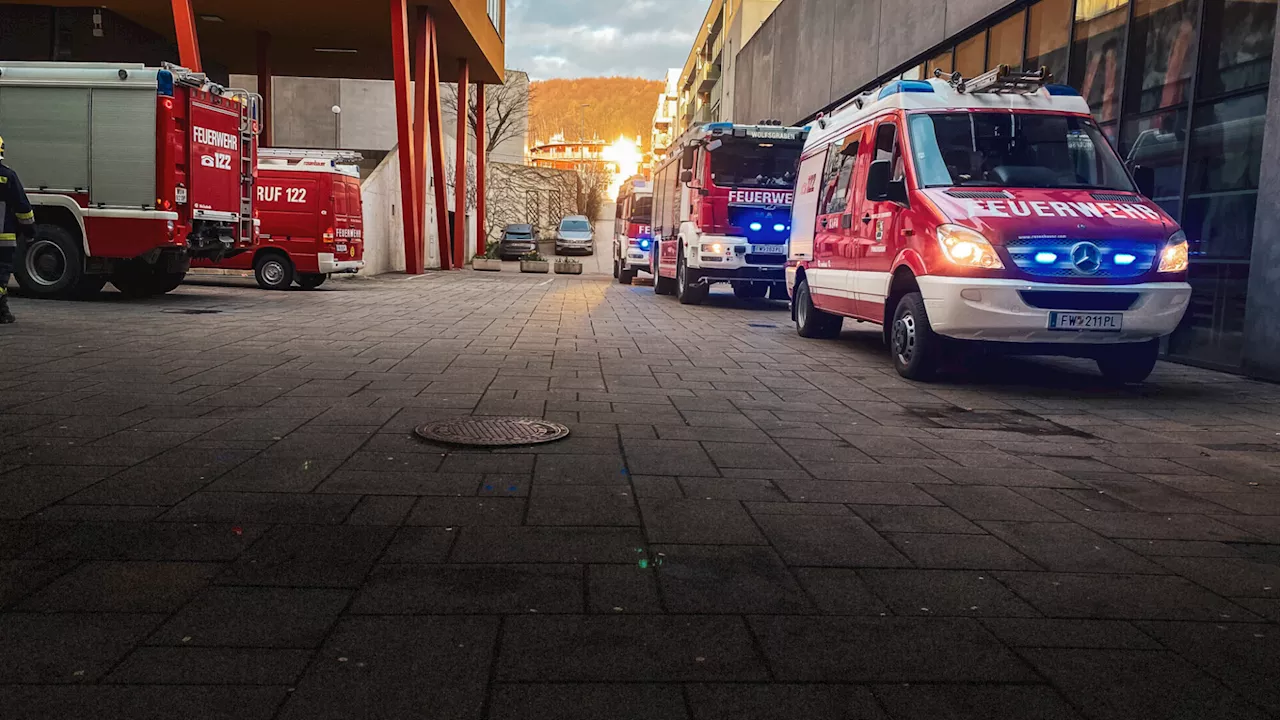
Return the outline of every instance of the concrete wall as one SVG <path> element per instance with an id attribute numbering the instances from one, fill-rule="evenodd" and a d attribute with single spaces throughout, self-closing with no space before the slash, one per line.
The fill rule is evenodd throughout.
<path id="1" fill-rule="evenodd" d="M 1272 66 L 1259 186 L 1244 329 L 1243 367 L 1246 373 L 1273 379 L 1280 379 L 1280 300 L 1280 109 L 1280 62 L 1273 62 Z M 1280 24 L 1277 24 L 1277 41 L 1280 42 Z"/>
<path id="2" fill-rule="evenodd" d="M 783 0 L 756 35 L 737 53 L 732 119 L 742 123 L 770 117 L 794 123 L 809 117 L 862 88 L 901 65 L 1014 4 L 1014 0 Z"/>

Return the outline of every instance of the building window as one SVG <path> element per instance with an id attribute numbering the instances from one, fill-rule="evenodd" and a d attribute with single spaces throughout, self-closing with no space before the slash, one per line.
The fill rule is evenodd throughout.
<path id="1" fill-rule="evenodd" d="M 1108 122 L 1116 119 L 1119 113 L 1120 87 L 1128 13 L 1127 0 L 1077 0 L 1071 70 L 1072 85 L 1080 89 L 1099 122 Z"/>
<path id="2" fill-rule="evenodd" d="M 963 77 L 968 78 L 983 74 L 987 69 L 985 60 L 986 54 L 986 33 L 982 32 L 977 35 L 960 43 L 956 48 L 955 59 L 955 69 L 961 73 Z"/>
<path id="3" fill-rule="evenodd" d="M 1196 255 L 1214 258 L 1245 259 L 1250 258 L 1256 197 L 1263 154 L 1262 150 L 1267 98 L 1265 93 L 1230 99 L 1199 108 L 1194 112 L 1187 182 L 1187 202 L 1184 226 Z"/>
<path id="4" fill-rule="evenodd" d="M 1189 111 L 1184 108 L 1126 120 L 1122 125 L 1120 152 L 1130 166 L 1142 166 L 1155 170 L 1156 180 L 1153 200 L 1175 219 L 1180 218 L 1180 203 L 1182 191 L 1183 167 Z"/>
<path id="5" fill-rule="evenodd" d="M 1269 80 L 1276 19 L 1276 0 L 1206 0 L 1203 55 L 1201 62 L 1199 96 L 1208 97 L 1267 84 Z"/>
<path id="6" fill-rule="evenodd" d="M 1133 27 L 1129 42 L 1126 88 L 1126 112 L 1143 112 L 1185 104 L 1189 98 L 1190 82 L 1196 60 L 1196 22 L 1199 18 L 1200 0 L 1134 0 Z"/>
<path id="7" fill-rule="evenodd" d="M 487 0 L 487 11 L 490 19 L 495 28 L 501 35 L 502 29 L 502 12 L 503 0 Z"/>
<path id="8" fill-rule="evenodd" d="M 1023 60 L 1023 49 L 1026 26 L 1026 11 L 1020 11 L 1015 15 L 990 28 L 987 67 L 990 69 L 1000 65 L 1008 65 L 1014 69 L 1021 67 Z"/>
<path id="9" fill-rule="evenodd" d="M 1072 0 L 1042 0 L 1031 7 L 1029 11 L 1025 66 L 1031 71 L 1045 66 L 1057 82 L 1064 82 L 1068 80 L 1067 71 L 1072 7 Z"/>

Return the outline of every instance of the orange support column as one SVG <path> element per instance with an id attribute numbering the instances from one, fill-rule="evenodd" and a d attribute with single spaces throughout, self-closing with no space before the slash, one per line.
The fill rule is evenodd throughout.
<path id="1" fill-rule="evenodd" d="M 469 130 L 468 122 L 469 108 L 469 67 L 466 59 L 458 59 L 457 100 L 457 117 L 455 167 L 454 259 L 454 267 L 460 269 L 465 266 L 465 243 L 467 232 L 466 213 L 467 189 L 467 154 Z"/>
<path id="2" fill-rule="evenodd" d="M 198 38 L 193 11 L 189 0 L 171 0 L 179 51 L 179 57 L 181 65 L 195 72 L 202 72 L 202 66 Z"/>
<path id="3" fill-rule="evenodd" d="M 428 98 L 427 85 L 429 74 L 430 53 L 432 45 L 432 21 L 427 9 L 419 6 L 415 19 L 415 45 L 414 78 L 415 84 L 413 142 L 416 163 L 414 169 L 415 180 L 421 189 L 418 198 L 418 220 L 421 229 L 422 253 L 425 260 L 427 243 L 429 236 L 426 227 L 427 210 L 426 206 L 427 190 L 429 184 L 426 167 L 428 160 L 428 152 L 426 147 Z"/>
<path id="4" fill-rule="evenodd" d="M 429 154 L 431 158 L 439 249 L 442 269 L 452 269 L 453 265 L 453 256 L 450 249 L 444 145 L 441 103 L 438 47 L 435 22 L 431 20 L 429 29 L 430 45 L 428 52 L 428 66 L 427 89 L 429 93 L 427 106 Z"/>
<path id="5" fill-rule="evenodd" d="M 424 270 L 422 228 L 419 213 L 422 188 L 415 176 L 414 169 L 417 165 L 412 137 L 408 25 L 406 0 L 390 0 L 391 20 L 391 45 L 393 60 L 402 202 L 401 206 L 403 219 L 406 272 L 410 274 L 421 274 Z"/>
<path id="6" fill-rule="evenodd" d="M 486 252 L 487 240 L 486 215 L 486 141 L 487 130 L 486 121 L 486 94 L 484 84 L 478 83 L 476 89 L 476 189 L 476 207 L 477 240 L 476 251 L 477 255 L 482 255 Z"/>
<path id="7" fill-rule="evenodd" d="M 270 47 L 271 37 L 269 33 L 263 32 L 257 32 L 257 71 L 258 93 L 263 98 L 261 143 L 263 147 L 274 147 L 272 107 L 273 109 L 272 86 L 272 75 L 270 67 Z"/>

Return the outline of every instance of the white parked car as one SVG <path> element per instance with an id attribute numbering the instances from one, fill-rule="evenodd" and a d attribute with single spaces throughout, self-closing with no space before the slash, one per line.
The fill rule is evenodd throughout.
<path id="1" fill-rule="evenodd" d="M 584 252 L 589 255 L 594 255 L 594 232 L 591 222 L 584 216 L 567 216 L 560 223 L 557 229 L 555 244 L 555 250 L 557 254 L 564 254 L 571 251 Z"/>

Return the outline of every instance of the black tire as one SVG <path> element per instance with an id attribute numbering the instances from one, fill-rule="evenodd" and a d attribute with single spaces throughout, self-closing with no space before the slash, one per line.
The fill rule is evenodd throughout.
<path id="1" fill-rule="evenodd" d="M 941 360 L 943 339 L 934 332 L 928 319 L 923 297 L 918 291 L 903 295 L 893 312 L 893 324 L 889 332 L 890 350 L 895 368 L 902 377 L 912 380 L 928 380 L 936 375 Z"/>
<path id="2" fill-rule="evenodd" d="M 259 254 L 254 263 L 255 278 L 260 288 L 267 290 L 287 290 L 292 285 L 295 274 L 293 264 L 286 255 L 278 252 L 270 252 Z"/>
<path id="3" fill-rule="evenodd" d="M 620 264 L 619 260 L 615 257 L 613 261 L 613 278 L 619 278 L 620 272 Z"/>
<path id="4" fill-rule="evenodd" d="M 1145 381 L 1153 371 L 1158 360 L 1160 346 L 1158 339 L 1140 343 L 1128 344 L 1107 348 L 1095 359 L 1104 378 L 1110 382 L 1121 384 L 1136 384 Z"/>
<path id="5" fill-rule="evenodd" d="M 703 303 L 709 294 L 709 286 L 702 284 L 698 284 L 699 276 L 696 270 L 688 269 L 682 253 L 677 262 L 676 294 L 679 302 L 684 305 L 699 305 Z"/>
<path id="6" fill-rule="evenodd" d="M 619 271 L 618 278 L 618 283 L 629 287 L 636 276 L 636 270 L 624 268 Z"/>
<path id="7" fill-rule="evenodd" d="M 125 298 L 134 299 L 149 297 L 159 292 L 159 283 L 156 281 L 154 267 L 140 260 L 131 260 L 118 263 L 114 271 L 110 277 L 110 281 Z"/>
<path id="8" fill-rule="evenodd" d="M 737 298 L 746 300 L 759 299 L 763 299 L 768 291 L 769 286 L 762 283 L 733 283 L 733 292 Z"/>
<path id="9" fill-rule="evenodd" d="M 297 281 L 300 287 L 307 290 L 313 290 L 323 285 L 328 278 L 328 275 L 316 273 L 307 273 L 303 274 L 299 274 Z"/>
<path id="10" fill-rule="evenodd" d="M 84 255 L 83 248 L 76 235 L 61 226 L 53 224 L 38 224 L 34 230 L 34 238 L 20 240 L 14 260 L 14 274 L 21 288 L 26 295 L 37 298 L 49 299 L 71 296 L 84 275 Z"/>
<path id="11" fill-rule="evenodd" d="M 843 318 L 826 312 L 819 309 L 814 305 L 811 292 L 806 279 L 801 279 L 798 283 L 795 290 L 795 310 L 794 314 L 798 334 L 802 337 L 813 339 L 832 339 L 838 337 L 843 325 Z"/>
<path id="12" fill-rule="evenodd" d="M 151 279 L 154 294 L 161 295 L 171 292 L 179 287 L 185 279 L 186 272 L 154 272 Z"/>

